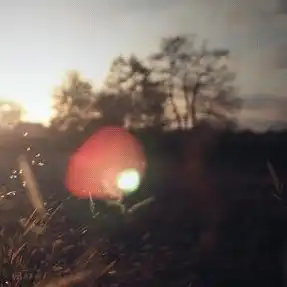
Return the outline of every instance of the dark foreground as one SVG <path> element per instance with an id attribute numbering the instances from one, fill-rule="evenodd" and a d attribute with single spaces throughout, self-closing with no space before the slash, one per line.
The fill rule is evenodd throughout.
<path id="1" fill-rule="evenodd" d="M 19 221 L 20 215 L 26 215 L 26 220 L 31 212 L 30 204 L 25 205 L 24 197 L 15 196 L 9 200 L 20 201 L 15 203 L 16 209 L 2 212 L 2 218 L 10 216 L 11 220 L 3 220 L 1 235 L 1 286 L 34 286 L 33 280 L 42 282 L 40 286 L 168 286 L 280 286 L 285 286 L 283 280 L 284 256 L 287 216 L 283 202 L 275 197 L 273 188 L 262 189 L 262 185 L 249 187 L 244 185 L 232 188 L 233 197 L 230 201 L 231 208 L 220 229 L 220 241 L 209 251 L 201 250 L 200 235 L 204 230 L 204 225 L 189 203 L 190 198 L 181 196 L 174 192 L 165 197 L 160 196 L 153 201 L 131 212 L 122 213 L 119 207 L 97 202 L 94 212 L 90 211 L 89 202 L 66 197 L 66 193 L 51 193 L 46 199 L 49 215 L 44 222 L 35 222 L 36 226 L 25 226 L 25 220 Z M 56 277 L 62 278 L 63 282 L 57 283 Z M 216 240 L 211 233 L 209 240 Z M 126 201 L 127 206 L 133 204 Z M 76 278 L 68 277 L 72 274 Z M 78 285 L 74 282 L 79 281 Z"/>
<path id="2" fill-rule="evenodd" d="M 28 200 L 24 189 L 16 182 L 10 183 L 8 166 L 15 166 L 15 155 L 11 156 L 4 152 L 0 154 L 0 179 L 11 190 L 17 189 L 16 195 L 6 196 L 0 200 L 1 229 L 0 254 L 1 286 L 88 286 L 139 287 L 144 286 L 189 287 L 193 286 L 204 287 L 268 286 L 272 287 L 287 286 L 286 281 L 287 257 L 286 253 L 287 227 L 286 191 L 282 189 L 280 193 L 266 166 L 266 160 L 270 160 L 278 172 L 280 180 L 286 184 L 286 155 L 276 147 L 279 156 L 274 156 L 271 148 L 269 153 L 263 152 L 256 157 L 253 151 L 242 145 L 238 156 L 236 147 L 231 149 L 221 146 L 223 156 L 215 158 L 213 168 L 207 171 L 204 155 L 207 150 L 200 150 L 201 144 L 194 146 L 192 152 L 186 155 L 187 160 L 180 161 L 178 155 L 165 161 L 163 156 L 148 161 L 151 167 L 140 192 L 124 201 L 126 212 L 119 206 L 96 201 L 93 211 L 88 201 L 81 201 L 71 197 L 64 187 L 63 180 L 68 155 L 49 153 L 42 155 L 47 164 L 35 172 L 37 176 L 46 205 L 48 215 L 42 220 L 30 216 L 33 210 Z M 137 208 L 128 209 L 150 196 L 153 200 Z M 220 154 L 220 150 L 214 154 Z"/>

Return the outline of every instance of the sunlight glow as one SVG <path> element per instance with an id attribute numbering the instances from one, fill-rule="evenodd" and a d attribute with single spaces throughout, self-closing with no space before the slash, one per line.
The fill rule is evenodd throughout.
<path id="1" fill-rule="evenodd" d="M 36 103 L 31 102 L 27 102 L 22 104 L 24 109 L 24 114 L 22 118 L 23 122 L 24 121 L 35 123 L 40 123 L 44 125 L 48 125 L 51 118 L 53 114 L 52 106 L 48 103 L 43 104 L 45 103 L 34 102 Z"/>
<path id="2" fill-rule="evenodd" d="M 23 109 L 23 114 L 21 120 L 26 122 L 39 123 L 48 126 L 53 115 L 54 115 L 53 104 L 53 99 L 52 97 L 56 88 L 62 85 L 66 75 L 69 70 L 68 68 L 64 69 L 51 71 L 46 71 L 46 73 L 41 74 L 39 70 L 39 74 L 29 73 L 25 74 L 24 70 L 15 75 L 11 72 L 4 74 L 0 87 L 0 100 L 6 99 L 4 100 L 12 101 L 20 105 Z M 85 67 L 74 65 L 84 77 L 87 80 L 93 79 L 96 84 L 95 86 L 99 88 L 99 83 L 103 82 L 109 62 L 105 59 L 108 65 L 101 65 L 97 71 L 85 69 Z"/>
<path id="3" fill-rule="evenodd" d="M 61 78 L 58 79 L 57 82 L 52 78 L 45 79 L 45 75 L 23 75 L 22 78 L 15 76 L 15 83 L 12 83 L 9 73 L 8 75 L 4 75 L 4 79 L 0 86 L 0 100 L 4 99 L 16 103 L 21 106 L 23 110 L 21 120 L 24 121 L 36 123 L 40 123 L 44 125 L 48 124 L 53 113 L 52 104 L 52 94 L 53 82 L 55 82 L 54 86 L 60 82 Z M 34 76 L 34 79 L 31 77 Z"/>
<path id="4" fill-rule="evenodd" d="M 138 171 L 134 169 L 127 169 L 129 170 L 125 170 L 118 175 L 117 180 L 117 187 L 127 193 L 129 193 L 133 192 L 137 190 L 140 184 L 140 175 Z"/>

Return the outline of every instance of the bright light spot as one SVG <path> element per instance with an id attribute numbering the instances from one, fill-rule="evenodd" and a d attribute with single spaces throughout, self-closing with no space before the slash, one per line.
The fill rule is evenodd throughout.
<path id="1" fill-rule="evenodd" d="M 129 170 L 125 170 L 120 173 L 119 174 L 117 178 L 117 187 L 127 193 L 133 192 L 138 189 L 138 188 L 140 184 L 140 179 L 141 181 L 140 175 L 138 171 L 134 169 L 127 169 Z"/>
<path id="2" fill-rule="evenodd" d="M 7 112 L 12 110 L 11 106 L 7 104 L 5 104 L 2 106 L 2 110 Z"/>
<path id="3" fill-rule="evenodd" d="M 40 123 L 47 126 L 54 112 L 52 108 L 52 104 L 51 102 L 47 100 L 43 103 L 42 102 L 30 99 L 31 100 L 26 99 L 26 102 L 23 102 L 22 105 L 25 111 L 22 117 L 22 120 L 25 121 L 37 123 Z"/>

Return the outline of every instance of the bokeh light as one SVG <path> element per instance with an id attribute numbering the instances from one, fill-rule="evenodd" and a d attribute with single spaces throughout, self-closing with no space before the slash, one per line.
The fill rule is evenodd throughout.
<path id="1" fill-rule="evenodd" d="M 125 129 L 120 127 L 105 127 L 94 133 L 71 157 L 68 167 L 66 177 L 66 185 L 69 191 L 79 198 L 89 198 L 107 200 L 120 200 L 126 195 L 137 190 L 144 175 L 146 167 L 146 161 L 144 151 L 141 144 L 136 137 Z"/>
<path id="2" fill-rule="evenodd" d="M 119 173 L 117 177 L 117 187 L 121 190 L 126 194 L 132 193 L 138 189 L 140 185 L 141 179 L 140 173 L 137 170 L 133 169 L 128 169 Z"/>

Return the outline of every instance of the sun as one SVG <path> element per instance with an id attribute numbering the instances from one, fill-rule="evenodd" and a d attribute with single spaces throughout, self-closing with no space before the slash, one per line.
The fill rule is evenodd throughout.
<path id="1" fill-rule="evenodd" d="M 21 120 L 26 122 L 39 123 L 49 127 L 51 120 L 55 114 L 55 111 L 53 107 L 53 96 L 55 92 L 55 88 L 62 86 L 69 69 L 60 68 L 55 70 L 46 70 L 44 75 L 42 72 L 36 73 L 28 72 L 24 70 L 11 77 L 12 72 L 4 74 L 0 87 L 0 100 L 5 99 L 18 104 L 23 108 L 23 113 Z M 104 82 L 106 71 L 100 64 L 97 74 L 94 70 L 88 70 L 84 67 L 80 67 L 79 70 L 83 74 L 86 79 L 99 88 L 99 83 Z M 97 77 L 93 78 L 93 72 Z"/>
<path id="2" fill-rule="evenodd" d="M 133 169 L 127 169 L 118 174 L 116 183 L 118 188 L 122 190 L 123 190 L 124 193 L 131 193 L 137 190 L 140 184 L 141 178 L 140 179 L 140 174 L 137 170 Z"/>
<path id="3" fill-rule="evenodd" d="M 23 110 L 23 111 L 21 120 L 26 122 L 37 123 L 44 124 L 42 125 L 48 126 L 53 115 L 52 102 L 52 101 L 47 98 L 42 99 L 41 101 L 36 99 L 35 101 L 33 98 L 28 98 L 21 100 L 17 102 L 22 106 Z"/>
<path id="4" fill-rule="evenodd" d="M 22 104 L 24 112 L 23 114 L 22 121 L 34 123 L 40 123 L 46 126 L 48 126 L 53 115 L 53 111 L 52 106 L 47 103 L 35 103 L 27 101 L 26 102 Z"/>
<path id="5" fill-rule="evenodd" d="M 35 83 L 29 85 L 19 81 L 18 85 L 8 85 L 8 78 L 6 83 L 1 84 L 1 95 L 0 100 L 4 100 L 13 102 L 19 105 L 22 109 L 21 116 L 21 121 L 29 122 L 34 123 L 39 123 L 48 126 L 53 115 L 53 104 L 51 88 L 52 85 L 49 83 L 44 83 L 37 79 L 35 79 Z"/>
<path id="6" fill-rule="evenodd" d="M 16 121 L 20 121 L 33 123 L 39 123 L 45 125 L 43 126 L 48 126 L 52 117 L 54 113 L 52 106 L 52 100 L 46 99 L 41 101 L 28 98 L 24 99 L 14 99 L 0 98 L 1 106 L 1 115 L 5 113 L 5 114 L 9 113 L 10 120 Z M 13 111 L 19 111 L 19 115 L 16 116 Z"/>

